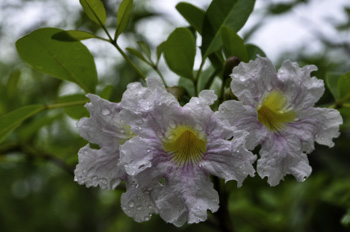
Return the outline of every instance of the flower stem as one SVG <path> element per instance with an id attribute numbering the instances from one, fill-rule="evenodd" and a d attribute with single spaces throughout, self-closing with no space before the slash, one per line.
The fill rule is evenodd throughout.
<path id="1" fill-rule="evenodd" d="M 228 194 L 222 186 L 219 178 L 214 176 L 213 179 L 214 184 L 214 188 L 218 191 L 220 203 L 220 207 L 218 211 L 215 214 L 216 217 L 219 224 L 220 230 L 223 232 L 234 232 L 234 230 L 230 216 L 228 208 L 228 199 L 229 195 Z"/>

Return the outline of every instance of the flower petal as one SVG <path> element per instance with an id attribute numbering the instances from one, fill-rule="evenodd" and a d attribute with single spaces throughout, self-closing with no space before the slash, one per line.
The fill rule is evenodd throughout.
<path id="1" fill-rule="evenodd" d="M 311 173 L 312 169 L 308 161 L 306 154 L 303 153 L 299 145 L 300 143 L 297 137 L 291 138 L 286 139 L 278 135 L 274 135 L 274 138 L 263 144 L 260 151 L 260 158 L 257 163 L 257 171 L 261 178 L 268 177 L 268 183 L 272 186 L 278 185 L 281 179 L 283 181 L 284 176 L 288 174 L 292 174 L 300 182 L 304 181 Z"/>
<path id="2" fill-rule="evenodd" d="M 282 65 L 278 72 L 278 78 L 280 82 L 279 86 L 282 91 L 286 94 L 288 99 L 291 99 L 291 103 L 294 109 L 298 110 L 306 108 L 311 107 L 317 102 L 324 92 L 324 81 L 315 77 L 311 77 L 311 72 L 316 71 L 317 67 L 313 65 L 308 65 L 300 69 L 299 66 L 296 62 L 292 62 L 287 59 Z"/>
<path id="3" fill-rule="evenodd" d="M 127 191 L 122 194 L 121 201 L 121 205 L 123 210 L 127 215 L 131 217 L 137 222 L 149 221 L 153 213 L 158 213 L 158 209 L 156 207 L 153 199 L 151 195 L 152 187 L 148 186 L 142 186 L 137 184 L 133 184 L 130 180 L 127 183 Z"/>
<path id="4" fill-rule="evenodd" d="M 218 193 L 214 189 L 208 175 L 200 171 L 195 171 L 186 175 L 179 173 L 182 170 L 177 170 L 174 172 L 169 174 L 171 177 L 158 194 L 156 201 L 156 205 L 159 210 L 160 216 L 167 222 L 172 223 L 176 226 L 181 227 L 187 220 L 189 224 L 204 221 L 207 219 L 207 211 L 216 212 L 219 207 L 218 203 L 219 199 Z"/>
<path id="5" fill-rule="evenodd" d="M 277 76 L 275 68 L 269 59 L 265 58 L 259 56 L 256 60 L 245 63 L 242 62 L 237 66 L 233 69 L 233 73 L 231 74 L 232 80 L 231 85 L 231 89 L 234 95 L 235 95 L 244 103 L 252 106 L 257 107 L 265 92 L 272 90 L 276 84 Z"/>
<path id="6" fill-rule="evenodd" d="M 78 121 L 77 125 L 81 136 L 90 142 L 97 144 L 101 146 L 106 145 L 116 145 L 121 143 L 130 138 L 130 133 L 124 129 L 124 125 L 120 122 L 119 113 L 120 109 L 119 104 L 113 103 L 103 99 L 96 95 L 91 94 L 87 94 L 91 101 L 84 106 L 89 110 L 90 114 L 90 118 L 83 118 Z"/>
<path id="7" fill-rule="evenodd" d="M 234 126 L 239 130 L 243 130 L 249 132 L 247 139 L 246 145 L 248 149 L 253 150 L 268 134 L 269 136 L 269 131 L 258 121 L 257 117 L 257 113 L 256 109 L 249 105 L 243 105 L 243 103 L 238 101 L 230 100 L 231 101 L 226 101 L 219 106 L 219 110 L 216 113 L 217 117 L 223 120 L 227 120 L 230 124 Z"/>
<path id="8" fill-rule="evenodd" d="M 94 186 L 95 187 L 99 185 L 103 189 L 109 189 L 111 190 L 117 187 L 121 180 L 125 179 L 125 172 L 123 168 L 118 165 L 119 157 L 119 150 L 108 150 L 107 148 L 103 148 L 99 150 L 91 149 L 89 145 L 87 145 L 80 149 L 78 153 L 79 158 L 79 162 L 74 172 L 75 174 L 75 180 L 80 184 L 84 184 L 88 187 Z"/>
<path id="9" fill-rule="evenodd" d="M 256 159 L 256 156 L 249 152 L 245 146 L 246 142 L 246 138 L 248 133 L 243 131 L 237 131 L 234 133 L 234 137 L 231 141 L 223 140 L 217 140 L 209 143 L 208 150 L 206 155 L 199 165 L 205 170 L 209 173 L 225 179 L 226 182 L 230 180 L 236 180 L 238 187 L 241 187 L 243 180 L 249 175 L 254 176 L 255 171 L 252 165 Z"/>
<path id="10" fill-rule="evenodd" d="M 137 136 L 124 143 L 120 148 L 120 164 L 124 166 L 126 171 L 129 175 L 134 176 L 146 169 L 152 166 L 151 162 L 154 156 L 156 151 L 154 149 L 155 146 L 159 146 L 153 141 Z"/>

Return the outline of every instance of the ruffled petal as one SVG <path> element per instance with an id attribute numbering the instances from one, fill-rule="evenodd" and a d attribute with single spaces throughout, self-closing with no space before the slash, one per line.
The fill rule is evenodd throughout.
<path id="1" fill-rule="evenodd" d="M 311 72 L 316 71 L 317 67 L 313 65 L 308 65 L 302 68 L 295 62 L 287 60 L 282 65 L 278 72 L 279 85 L 278 86 L 291 102 L 295 110 L 299 110 L 311 107 L 317 102 L 324 92 L 324 81 L 315 77 L 311 77 Z"/>
<path id="2" fill-rule="evenodd" d="M 253 176 L 255 172 L 254 168 L 252 164 L 256 160 L 256 156 L 247 150 L 246 145 L 246 138 L 248 133 L 243 131 L 236 131 L 232 140 L 231 141 L 223 140 L 216 140 L 208 144 L 207 153 L 204 158 L 200 163 L 199 166 L 207 172 L 213 175 L 223 178 L 226 182 L 230 180 L 236 180 L 238 187 L 241 187 L 243 181 L 248 175 Z"/>
<path id="3" fill-rule="evenodd" d="M 124 143 L 120 148 L 120 165 L 124 166 L 126 171 L 129 175 L 134 176 L 146 169 L 152 166 L 152 160 L 154 156 L 157 152 L 154 148 L 159 146 L 156 142 L 149 139 L 142 138 L 137 136 Z"/>
<path id="4" fill-rule="evenodd" d="M 77 125 L 81 136 L 90 142 L 97 144 L 101 146 L 107 145 L 111 146 L 122 143 L 131 137 L 130 131 L 128 131 L 124 124 L 123 125 L 120 121 L 119 113 L 120 109 L 119 104 L 113 103 L 103 99 L 96 95 L 91 94 L 87 94 L 87 97 L 89 97 L 91 102 L 86 104 L 85 107 L 89 110 L 90 114 L 90 118 L 83 118 L 78 121 Z"/>
<path id="5" fill-rule="evenodd" d="M 223 120 L 227 120 L 231 125 L 236 127 L 239 130 L 247 131 L 248 133 L 246 145 L 248 149 L 252 150 L 267 136 L 269 135 L 269 131 L 258 121 L 257 113 L 256 109 L 249 105 L 243 105 L 243 102 L 231 100 L 223 102 L 219 107 L 219 110 L 215 113 L 217 117 Z"/>
<path id="6" fill-rule="evenodd" d="M 283 137 L 278 135 L 274 135 L 274 138 L 264 143 L 261 148 L 260 153 L 260 158 L 257 163 L 257 171 L 261 178 L 268 177 L 268 183 L 272 186 L 278 185 L 281 179 L 282 181 L 286 174 L 291 174 L 300 182 L 304 181 L 311 173 L 312 169 L 308 161 L 306 154 L 302 152 L 300 147 L 300 143 L 297 137 L 292 138 L 288 137 L 287 139 Z"/>
<path id="7" fill-rule="evenodd" d="M 125 180 L 125 171 L 122 167 L 118 165 L 119 159 L 119 150 L 110 150 L 107 148 L 103 148 L 99 150 L 91 149 L 89 145 L 85 146 L 78 151 L 79 162 L 74 172 L 75 174 L 75 179 L 80 185 L 84 184 L 88 187 L 95 186 L 93 187 L 99 186 L 103 189 L 107 189 L 111 190 L 117 187 L 121 180 Z"/>
<path id="8" fill-rule="evenodd" d="M 146 81 L 149 87 L 143 87 L 138 83 L 132 83 L 128 85 L 128 88 L 123 95 L 121 106 L 123 109 L 120 114 L 123 121 L 130 126 L 132 131 L 136 134 L 145 137 L 157 137 L 156 132 L 164 133 L 167 125 L 166 122 L 171 113 L 176 111 L 181 107 L 173 95 L 167 92 L 163 84 L 159 78 L 147 78 Z"/>
<path id="9" fill-rule="evenodd" d="M 233 69 L 233 73 L 231 74 L 232 80 L 231 85 L 231 89 L 234 95 L 238 97 L 244 103 L 252 106 L 256 108 L 266 92 L 270 91 L 276 86 L 277 82 L 277 76 L 275 68 L 269 59 L 261 57 L 258 57 L 256 60 L 245 63 L 241 62 L 238 66 Z"/>
<path id="10" fill-rule="evenodd" d="M 156 205 L 159 210 L 159 213 L 163 220 L 167 222 L 172 223 L 176 226 L 181 227 L 186 221 L 190 224 L 207 220 L 207 211 L 216 212 L 219 207 L 219 198 L 218 194 L 214 189 L 208 175 L 202 172 L 194 170 L 192 173 L 181 173 L 182 171 L 178 169 L 171 173 L 166 183 L 158 194 L 156 201 Z"/>
<path id="11" fill-rule="evenodd" d="M 150 220 L 152 214 L 157 214 L 158 210 L 153 199 L 151 195 L 153 188 L 151 185 L 145 186 L 138 184 L 133 183 L 133 180 L 129 180 L 127 183 L 127 191 L 121 195 L 121 205 L 123 210 L 128 216 L 133 218 L 137 222 L 141 222 Z"/>

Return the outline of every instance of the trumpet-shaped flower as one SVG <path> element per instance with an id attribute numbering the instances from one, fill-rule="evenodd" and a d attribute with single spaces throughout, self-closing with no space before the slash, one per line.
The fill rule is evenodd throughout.
<path id="1" fill-rule="evenodd" d="M 314 105 L 324 93 L 324 82 L 314 77 L 310 77 L 311 72 L 317 70 L 316 66 L 311 65 L 300 68 L 297 63 L 285 61 L 277 73 L 270 60 L 266 58 L 259 57 L 255 60 L 248 63 L 242 63 L 233 69 L 231 87 L 232 92 L 241 101 L 226 101 L 220 106 L 217 114 L 219 118 L 229 120 L 230 124 L 248 132 L 247 143 L 248 148 L 252 149 L 261 143 L 260 156 L 257 165 L 257 171 L 262 178 L 267 177 L 270 185 L 277 185 L 286 174 L 293 174 L 298 181 L 302 181 L 311 174 L 311 170 L 306 154 L 314 150 L 314 142 L 331 147 L 333 146 L 332 139 L 339 135 L 339 126 L 343 122 L 338 110 L 322 108 L 315 108 Z"/>
<path id="2" fill-rule="evenodd" d="M 122 197 L 122 209 L 137 221 L 144 221 L 149 220 L 152 213 L 159 213 L 164 220 L 177 226 L 182 226 L 185 222 L 196 223 L 207 219 L 207 210 L 214 212 L 219 208 L 219 197 L 210 180 L 209 174 L 223 178 L 227 181 L 235 179 L 240 187 L 247 175 L 254 176 L 254 169 L 252 165 L 256 157 L 246 149 L 245 145 L 247 133 L 242 131 L 237 131 L 226 122 L 219 120 L 209 106 L 217 99 L 213 91 L 206 90 L 201 92 L 198 97 L 193 98 L 183 108 L 172 95 L 168 93 L 160 80 L 155 78 L 147 78 L 148 87 L 142 87 L 140 83 L 129 84 L 121 102 L 122 110 L 120 114 L 122 119 L 130 128 L 136 136 L 124 143 L 120 148 L 120 163 L 124 165 L 127 174 L 133 177 L 134 183 L 130 182 L 127 187 L 127 191 Z"/>
<path id="3" fill-rule="evenodd" d="M 79 150 L 78 154 L 79 162 L 75 170 L 75 180 L 80 184 L 84 184 L 88 187 L 93 186 L 99 186 L 104 189 L 113 189 L 118 185 L 120 181 L 126 179 L 126 174 L 124 168 L 118 166 L 119 160 L 119 146 L 132 137 L 133 135 L 129 129 L 129 127 L 122 123 L 119 116 L 120 108 L 119 104 L 112 103 L 92 94 L 87 95 L 90 99 L 92 101 L 84 106 L 90 111 L 90 118 L 82 118 L 77 124 L 81 136 L 90 142 L 99 145 L 101 149 L 92 149 L 89 144 Z"/>

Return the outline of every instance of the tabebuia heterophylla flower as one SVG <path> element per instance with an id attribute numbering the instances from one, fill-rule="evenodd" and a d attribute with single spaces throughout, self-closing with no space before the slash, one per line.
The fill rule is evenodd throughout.
<path id="1" fill-rule="evenodd" d="M 277 73 L 271 61 L 266 58 L 259 57 L 254 61 L 241 64 L 233 69 L 231 87 L 232 92 L 240 101 L 227 101 L 220 105 L 217 115 L 222 119 L 229 120 L 230 124 L 235 126 L 239 129 L 249 132 L 247 139 L 247 145 L 250 150 L 261 143 L 260 156 L 257 163 L 257 172 L 263 178 L 267 176 L 269 185 L 277 185 L 286 174 L 293 174 L 298 181 L 302 181 L 311 174 L 311 168 L 306 155 L 314 150 L 314 142 L 331 147 L 335 144 L 331 140 L 339 135 L 339 126 L 343 122 L 338 110 L 314 107 L 314 105 L 324 93 L 324 84 L 322 80 L 310 76 L 311 72 L 317 70 L 317 66 L 311 65 L 300 68 L 297 63 L 285 61 Z"/>
<path id="2" fill-rule="evenodd" d="M 77 125 L 81 136 L 91 143 L 96 144 L 101 148 L 99 149 L 92 149 L 89 144 L 79 150 L 78 154 L 79 162 L 75 170 L 75 180 L 80 184 L 84 184 L 88 187 L 93 186 L 99 186 L 103 189 L 113 189 L 119 184 L 121 180 L 125 180 L 126 174 L 123 167 L 118 165 L 119 163 L 119 146 L 132 137 L 133 135 L 128 125 L 122 123 L 119 116 L 120 110 L 120 105 L 105 100 L 96 95 L 88 94 L 91 102 L 86 104 L 85 107 L 90 111 L 90 118 L 83 118 L 78 121 Z"/>
<path id="3" fill-rule="evenodd" d="M 219 208 L 219 197 L 210 180 L 209 174 L 223 178 L 227 181 L 236 180 L 239 187 L 248 175 L 253 176 L 255 171 L 252 165 L 256 158 L 245 146 L 247 133 L 242 131 L 238 131 L 227 122 L 218 119 L 209 107 L 217 98 L 213 91 L 205 90 L 200 93 L 198 97 L 194 97 L 183 108 L 172 95 L 168 93 L 160 80 L 155 78 L 146 79 L 148 87 L 142 87 L 140 83 L 129 84 L 128 88 L 124 94 L 121 103 L 122 110 L 120 114 L 122 119 L 130 128 L 136 136 L 124 143 L 120 148 L 120 163 L 124 165 L 127 174 L 133 177 L 134 183 L 127 184 L 127 192 L 122 195 L 122 207 L 126 214 L 132 217 L 137 221 L 147 221 L 153 213 L 159 213 L 164 220 L 177 226 L 182 226 L 185 222 L 196 223 L 207 219 L 207 210 L 214 212 Z"/>

